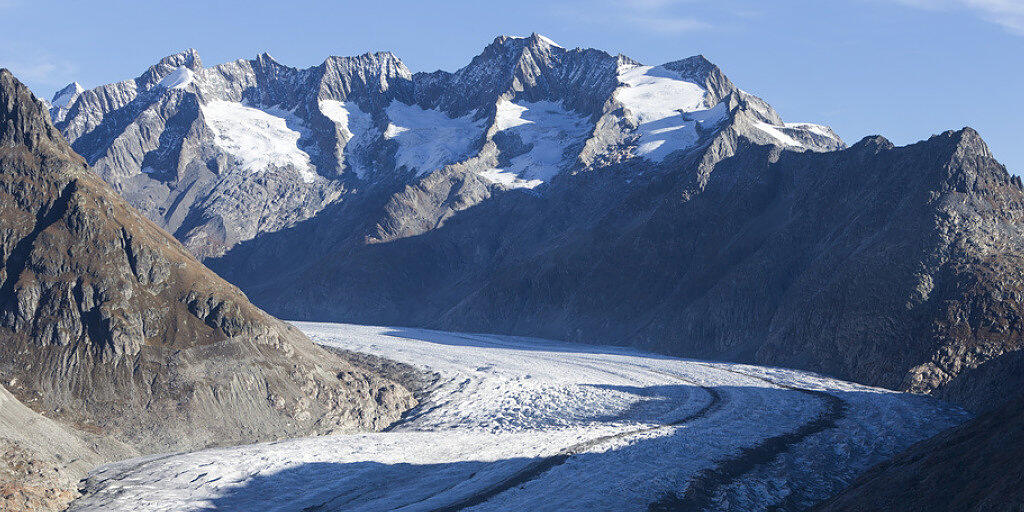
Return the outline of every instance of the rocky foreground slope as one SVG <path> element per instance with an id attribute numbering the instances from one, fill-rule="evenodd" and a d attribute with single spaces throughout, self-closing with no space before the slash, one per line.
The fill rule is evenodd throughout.
<path id="1" fill-rule="evenodd" d="M 312 344 L 304 335 L 253 306 L 240 291 L 201 265 L 179 242 L 138 213 L 92 172 L 53 126 L 43 105 L 6 70 L 0 70 L 0 382 L 0 447 L 5 469 L 2 507 L 36 510 L 59 506 L 73 495 L 74 484 L 94 462 L 136 454 L 194 449 L 209 446 L 338 431 L 381 428 L 396 419 L 413 401 L 409 393 L 398 385 L 357 368 Z"/>

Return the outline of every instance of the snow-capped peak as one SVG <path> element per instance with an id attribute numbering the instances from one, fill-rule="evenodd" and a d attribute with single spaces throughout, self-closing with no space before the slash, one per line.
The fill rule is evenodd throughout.
<path id="1" fill-rule="evenodd" d="M 193 48 L 190 48 L 180 52 L 163 58 L 158 64 L 173 66 L 185 66 L 191 69 L 196 69 L 202 67 L 201 59 L 197 50 Z"/>
<path id="2" fill-rule="evenodd" d="M 551 39 L 545 36 L 538 33 L 533 33 L 530 37 L 547 45 L 556 47 L 561 48 L 565 48 Z"/>
<path id="3" fill-rule="evenodd" d="M 80 93 L 84 92 L 84 88 L 77 82 L 73 82 L 62 89 L 55 94 L 51 102 L 51 106 L 54 108 L 63 108 L 69 106 Z"/>
<path id="4" fill-rule="evenodd" d="M 503 35 L 496 37 L 492 44 L 503 45 L 510 43 L 517 45 L 521 44 L 526 46 L 535 45 L 543 47 L 554 47 L 564 49 L 564 47 L 547 37 L 538 33 L 533 33 L 528 36 L 519 36 Z"/>

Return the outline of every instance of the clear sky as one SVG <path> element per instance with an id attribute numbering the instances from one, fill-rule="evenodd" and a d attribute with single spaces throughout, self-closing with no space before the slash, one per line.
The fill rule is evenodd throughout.
<path id="1" fill-rule="evenodd" d="M 996 155 L 1013 173 L 1024 174 L 1024 106 L 1024 0 L 645 0 L 361 1 L 356 2 L 179 0 L 175 2 L 0 0 L 0 66 L 10 68 L 38 94 L 49 97 L 60 87 L 76 79 L 87 87 L 134 77 L 163 56 L 194 46 L 207 66 L 268 52 L 281 62 L 298 68 L 319 64 L 328 55 L 354 55 L 368 51 L 393 50 L 413 71 L 454 70 L 464 65 L 498 34 L 523 35 L 538 31 L 569 48 L 579 46 L 625 54 L 647 64 L 657 64 L 701 53 L 714 62 L 740 87 L 769 101 L 787 121 L 807 121 L 830 125 L 850 144 L 869 134 L 881 134 L 902 145 L 946 130 L 972 126 L 982 133 Z"/>

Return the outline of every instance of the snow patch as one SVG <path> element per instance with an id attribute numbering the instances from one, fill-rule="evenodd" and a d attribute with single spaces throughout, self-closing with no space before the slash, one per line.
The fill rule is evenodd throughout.
<path id="1" fill-rule="evenodd" d="M 585 140 L 591 130 L 587 117 L 566 110 L 562 104 L 549 101 L 515 103 L 505 99 L 498 101 L 494 127 L 496 131 L 515 135 L 529 149 L 524 153 L 511 158 L 509 167 L 501 169 L 490 169 L 479 174 L 487 179 L 514 188 L 533 188 L 551 179 L 562 170 L 566 160 L 565 149 Z"/>
<path id="2" fill-rule="evenodd" d="M 547 44 L 554 47 L 563 48 L 565 47 L 563 47 L 554 41 L 547 37 L 539 34 L 537 34 L 538 39 Z"/>
<path id="3" fill-rule="evenodd" d="M 784 146 L 803 147 L 800 143 L 774 126 L 762 121 L 757 121 L 753 123 L 756 128 L 770 136 Z"/>
<path id="4" fill-rule="evenodd" d="M 58 92 L 51 103 L 52 108 L 60 109 L 70 106 L 73 100 L 74 100 L 85 90 L 79 83 L 74 82 Z"/>
<path id="5" fill-rule="evenodd" d="M 684 80 L 679 73 L 660 66 L 623 66 L 619 71 L 619 81 L 623 84 L 613 92 L 614 99 L 621 103 L 627 113 L 636 123 L 639 137 L 636 153 L 658 163 L 673 152 L 691 148 L 699 140 L 702 129 L 715 127 L 728 116 L 723 104 L 708 109 L 705 105 L 706 90 L 700 85 Z"/>
<path id="6" fill-rule="evenodd" d="M 318 103 L 322 113 L 337 125 L 342 134 L 346 139 L 344 147 L 344 153 L 346 162 L 360 179 L 364 176 L 366 170 L 363 166 L 355 164 L 355 149 L 365 145 L 370 142 L 370 132 L 373 127 L 373 120 L 371 115 L 363 111 L 354 103 L 335 100 L 322 100 Z"/>
<path id="7" fill-rule="evenodd" d="M 810 132 L 823 137 L 830 138 L 835 138 L 835 137 L 830 128 L 821 125 L 810 123 L 785 123 L 785 128 L 791 128 Z"/>
<path id="8" fill-rule="evenodd" d="M 180 66 L 164 77 L 158 82 L 157 86 L 167 89 L 184 89 L 194 81 L 195 76 L 192 70 L 184 66 Z"/>
<path id="9" fill-rule="evenodd" d="M 317 174 L 311 169 L 310 156 L 297 146 L 304 128 L 303 123 L 292 112 L 275 109 L 262 110 L 231 101 L 214 100 L 201 107 L 208 126 L 215 135 L 214 143 L 235 158 L 240 168 L 247 172 L 255 173 L 280 168 L 295 168 L 304 182 L 309 183 L 315 181 Z"/>
<path id="10" fill-rule="evenodd" d="M 424 109 L 417 105 L 408 105 L 394 99 L 385 111 L 390 122 L 384 133 L 385 139 L 394 140 L 399 144 L 395 156 L 396 166 L 416 170 L 418 175 L 435 170 L 458 161 L 465 157 L 483 130 L 482 122 L 472 120 L 473 113 L 457 118 L 453 118 L 442 112 L 434 109 Z"/>

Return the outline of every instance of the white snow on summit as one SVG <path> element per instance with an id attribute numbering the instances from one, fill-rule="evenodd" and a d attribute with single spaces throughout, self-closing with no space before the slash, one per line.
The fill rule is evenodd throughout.
<path id="1" fill-rule="evenodd" d="M 563 48 L 563 47 L 554 41 L 547 37 L 539 34 L 537 34 L 537 36 L 540 40 L 549 45 L 561 48 Z"/>
<path id="2" fill-rule="evenodd" d="M 74 82 L 60 91 L 58 93 L 53 99 L 51 103 L 51 107 L 57 109 L 68 107 L 74 99 L 84 91 L 84 89 L 78 82 Z"/>
<path id="3" fill-rule="evenodd" d="M 800 122 L 796 122 L 792 123 L 785 123 L 785 128 L 790 128 L 807 131 L 826 138 L 832 138 L 836 137 L 829 127 L 824 126 L 812 123 Z"/>
<path id="4" fill-rule="evenodd" d="M 157 85 L 166 89 L 182 89 L 186 87 L 194 81 L 195 77 L 194 73 L 188 67 L 180 66 L 160 80 L 160 81 Z"/>
<path id="5" fill-rule="evenodd" d="M 711 127 L 724 120 L 726 112 L 723 105 L 707 109 L 705 105 L 706 90 L 701 86 L 684 80 L 679 73 L 662 67 L 642 66 L 623 66 L 619 71 L 619 80 L 623 85 L 614 91 L 614 98 L 623 105 L 627 113 L 636 122 L 640 136 L 637 154 L 656 162 L 662 161 L 666 156 L 675 151 L 692 147 L 699 138 L 698 126 Z"/>
<path id="6" fill-rule="evenodd" d="M 590 127 L 586 117 L 566 110 L 561 103 L 548 101 L 516 103 L 503 99 L 498 102 L 495 120 L 495 130 L 516 135 L 528 149 L 523 153 L 511 158 L 509 167 L 499 169 L 491 169 L 480 174 L 486 178 L 513 188 L 533 188 L 544 182 L 548 181 L 561 171 L 565 158 L 566 149 L 582 142 L 590 134 Z"/>
<path id="7" fill-rule="evenodd" d="M 394 99 L 385 111 L 390 122 L 384 134 L 385 139 L 398 141 L 398 148 L 395 155 L 396 167 L 404 167 L 417 170 L 417 176 L 435 170 L 458 161 L 467 155 L 474 141 L 481 136 L 483 129 L 482 122 L 472 120 L 473 113 L 457 118 L 452 118 L 440 111 L 432 109 L 424 109 L 417 105 L 408 105 Z"/>
<path id="8" fill-rule="evenodd" d="M 784 146 L 801 147 L 802 144 L 772 125 L 762 121 L 754 122 L 754 126 L 774 139 Z"/>
<path id="9" fill-rule="evenodd" d="M 289 112 L 276 110 L 272 113 L 231 101 L 216 100 L 202 106 L 202 111 L 208 125 L 215 135 L 214 143 L 226 152 L 236 158 L 241 168 L 249 172 L 260 172 L 271 167 L 283 168 L 290 167 L 296 168 L 304 182 L 311 183 L 316 179 L 316 173 L 311 170 L 310 157 L 297 146 L 302 133 L 291 127 L 301 128 L 301 121 Z"/>
<path id="10" fill-rule="evenodd" d="M 336 100 L 320 100 L 319 106 L 323 114 L 335 123 L 346 139 L 344 152 L 346 161 L 358 177 L 362 178 L 366 172 L 363 167 L 354 164 L 354 149 L 368 143 L 371 136 L 370 132 L 373 127 L 373 120 L 371 115 L 363 111 L 353 102 L 348 103 Z"/>

